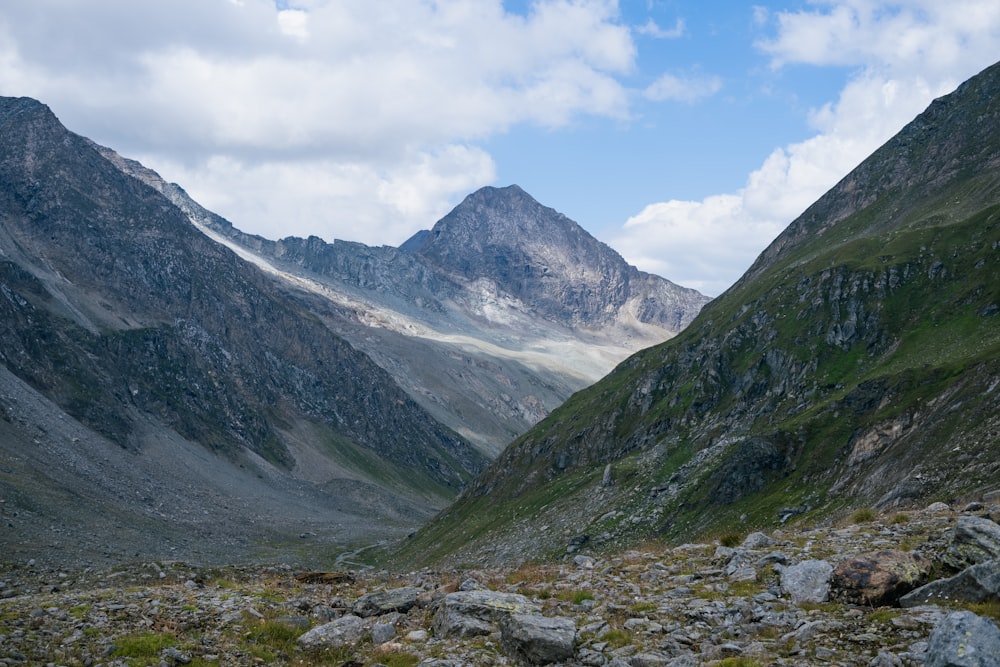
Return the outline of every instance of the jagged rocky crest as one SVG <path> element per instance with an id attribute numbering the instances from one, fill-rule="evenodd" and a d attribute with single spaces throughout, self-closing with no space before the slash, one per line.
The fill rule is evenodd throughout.
<path id="1" fill-rule="evenodd" d="M 680 539 L 707 532 L 771 526 L 781 521 L 827 516 L 854 506 L 895 507 L 991 489 L 1000 476 L 1000 222 L 1000 65 L 991 67 L 936 102 L 813 205 L 768 247 L 740 282 L 710 304 L 679 337 L 631 357 L 606 378 L 578 394 L 514 443 L 455 503 L 405 547 L 405 554 L 488 560 L 558 554 L 574 539 L 606 548 L 654 535 Z"/>

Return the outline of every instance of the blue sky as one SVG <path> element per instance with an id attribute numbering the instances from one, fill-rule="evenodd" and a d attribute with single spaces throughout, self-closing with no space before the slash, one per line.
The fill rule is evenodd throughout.
<path id="1" fill-rule="evenodd" d="M 0 95 L 28 95 L 46 102 L 69 128 L 153 168 L 242 229 L 271 238 L 296 235 L 394 245 L 432 224 L 477 187 L 518 183 L 541 202 L 568 215 L 639 267 L 714 296 L 726 289 L 791 220 L 922 109 L 998 58 L 1000 4 L 994 0 L 762 0 L 756 3 L 692 0 L 225 0 L 34 0 L 0 3 Z"/>

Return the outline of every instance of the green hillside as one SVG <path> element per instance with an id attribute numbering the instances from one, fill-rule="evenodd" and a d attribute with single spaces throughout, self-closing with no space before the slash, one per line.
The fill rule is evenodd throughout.
<path id="1" fill-rule="evenodd" d="M 857 508 L 907 506 L 1000 488 L 1000 110 L 1000 66 L 993 66 L 936 102 L 799 217 L 764 252 L 742 279 L 714 302 L 677 338 L 633 356 L 600 382 L 579 393 L 513 444 L 453 505 L 405 544 L 400 557 L 428 561 L 443 557 L 472 561 L 535 558 L 565 553 L 568 545 L 586 543 L 592 548 L 618 548 L 651 537 L 675 540 L 776 526 L 783 521 L 813 521 Z"/>

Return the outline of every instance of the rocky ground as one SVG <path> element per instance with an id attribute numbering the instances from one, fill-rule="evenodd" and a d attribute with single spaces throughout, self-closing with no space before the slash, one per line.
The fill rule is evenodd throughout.
<path id="1" fill-rule="evenodd" d="M 976 503 L 957 509 L 938 503 L 924 510 L 877 516 L 862 511 L 837 526 L 724 536 L 713 544 L 653 545 L 619 554 L 568 553 L 563 562 L 483 571 L 420 571 L 403 575 L 371 570 L 332 573 L 304 572 L 287 565 L 201 568 L 178 562 L 152 562 L 109 570 L 56 571 L 28 561 L 0 566 L 0 665 L 249 665 L 424 666 L 556 664 L 624 667 L 673 666 L 855 665 L 883 667 L 919 665 L 1000 665 L 1000 560 L 1000 527 L 993 522 L 1000 507 Z M 906 593 L 930 578 L 933 584 Z M 962 596 L 979 601 L 945 601 Z"/>

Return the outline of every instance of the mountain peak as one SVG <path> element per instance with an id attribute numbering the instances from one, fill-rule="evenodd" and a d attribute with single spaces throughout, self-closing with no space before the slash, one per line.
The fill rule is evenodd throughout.
<path id="1" fill-rule="evenodd" d="M 646 308 L 636 316 L 640 322 L 668 322 L 679 331 L 708 299 L 694 291 L 682 288 L 664 279 L 640 272 L 610 247 L 596 239 L 570 218 L 540 203 L 516 184 L 501 188 L 484 187 L 469 195 L 429 231 L 420 232 L 401 246 L 440 270 L 467 281 L 485 280 L 492 283 L 497 290 L 518 300 L 544 317 L 573 326 L 598 326 L 621 318 L 623 306 L 630 302 L 659 303 L 660 307 L 653 312 Z M 687 312 L 688 320 L 674 322 L 677 312 Z"/>

